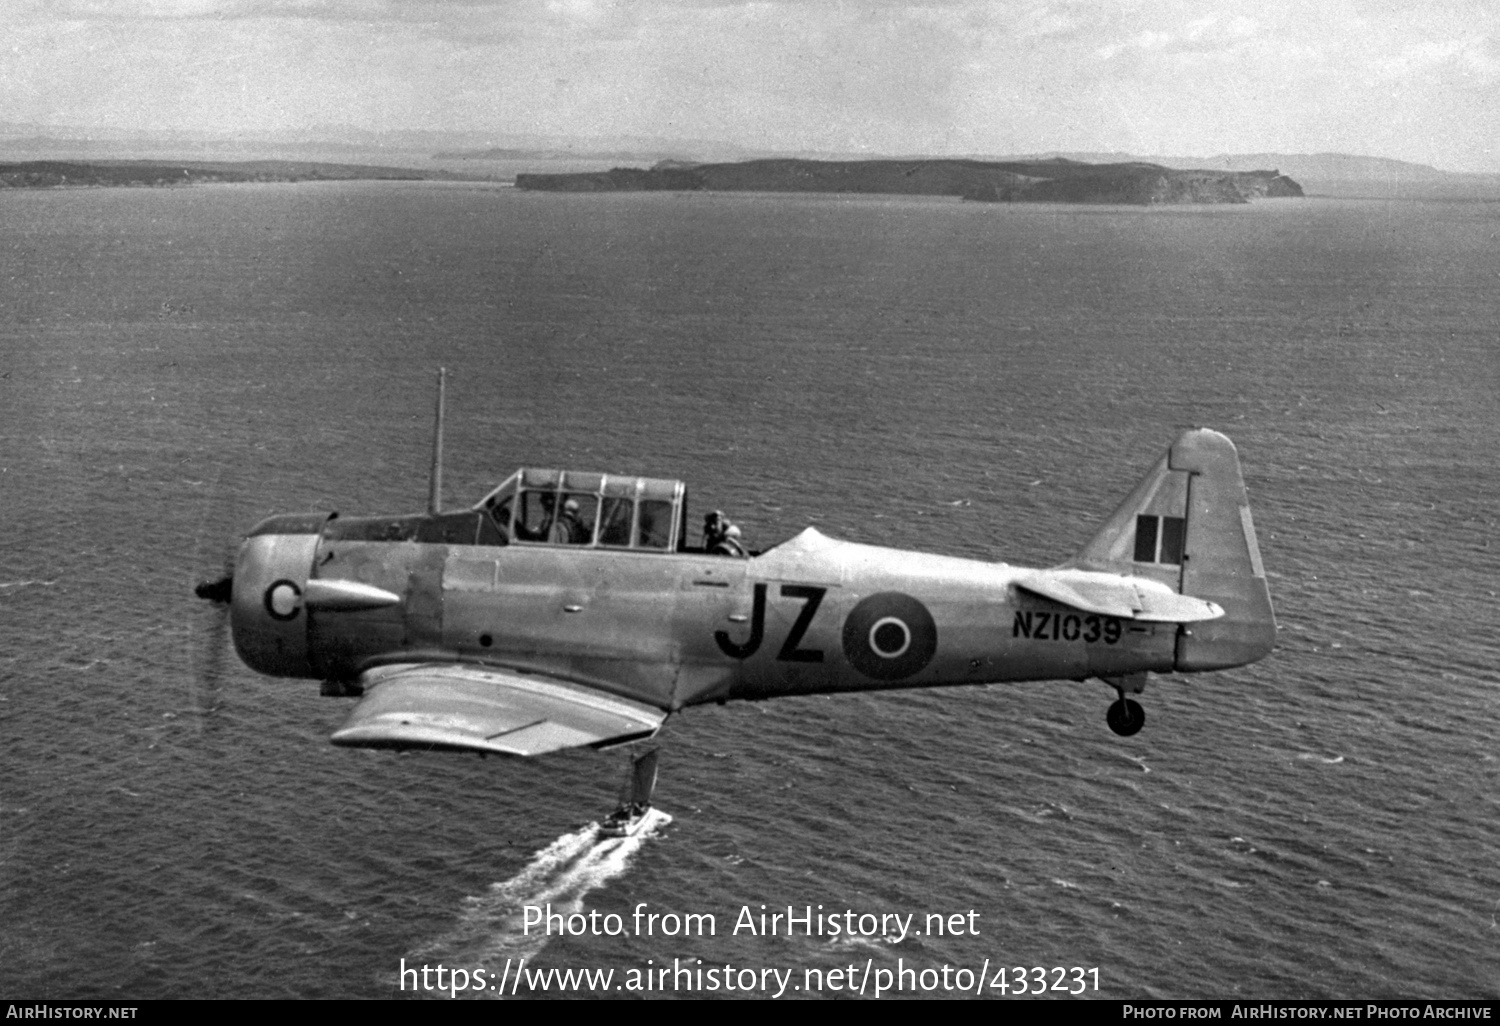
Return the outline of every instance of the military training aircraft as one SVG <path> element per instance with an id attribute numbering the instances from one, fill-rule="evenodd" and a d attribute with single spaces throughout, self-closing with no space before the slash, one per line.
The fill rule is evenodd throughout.
<path id="1" fill-rule="evenodd" d="M 842 542 L 811 529 L 746 559 L 719 555 L 691 544 L 685 486 L 675 480 L 544 469 L 520 469 L 469 509 L 441 510 L 442 388 L 440 384 L 428 513 L 404 516 L 348 517 L 325 513 L 273 516 L 254 527 L 240 546 L 231 576 L 198 586 L 200 596 L 228 604 L 235 648 L 245 663 L 264 674 L 322 679 L 325 694 L 363 696 L 331 741 L 341 746 L 454 750 L 529 756 L 575 746 L 607 747 L 649 738 L 673 711 L 705 703 L 834 692 L 1098 677 L 1119 693 L 1106 718 L 1115 734 L 1132 736 L 1145 721 L 1137 701 L 1148 673 L 1209 671 L 1249 664 L 1271 652 L 1277 630 L 1237 454 L 1229 438 L 1211 430 L 1185 430 L 1073 560 L 1048 570 Z"/>

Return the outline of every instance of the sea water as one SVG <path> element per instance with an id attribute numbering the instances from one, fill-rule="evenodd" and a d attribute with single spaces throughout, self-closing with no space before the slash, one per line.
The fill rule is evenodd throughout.
<path id="1" fill-rule="evenodd" d="M 1108 997 L 1490 997 L 1500 994 L 1496 592 L 1500 204 L 1303 199 L 1206 208 L 1046 207 L 831 195 L 552 195 L 457 183 L 314 184 L 0 193 L 0 995 L 24 997 L 398 996 L 420 990 L 402 968 L 438 964 L 484 974 L 478 996 L 540 991 L 518 968 L 615 970 L 605 993 L 662 968 L 790 971 L 797 986 L 903 967 L 1096 969 L 1085 992 Z M 1281 629 L 1275 654 L 1240 671 L 1152 679 L 1143 733 L 1119 739 L 1103 723 L 1113 692 L 1097 681 L 818 697 L 685 710 L 664 728 L 658 823 L 626 843 L 596 836 L 624 769 L 624 757 L 581 750 L 526 761 L 340 750 L 325 743 L 352 701 L 319 697 L 317 683 L 263 678 L 237 662 L 217 611 L 191 595 L 252 523 L 277 511 L 412 512 L 424 507 L 435 368 L 449 367 L 446 503 L 469 503 L 523 464 L 683 478 L 696 513 L 721 507 L 763 548 L 808 526 L 850 540 L 1043 567 L 1070 557 L 1184 426 L 1214 426 L 1238 443 Z M 527 931 L 525 907 L 546 905 L 633 924 L 625 933 Z M 833 917 L 915 916 L 916 933 L 798 928 Z M 678 930 L 635 931 L 636 911 L 676 919 Z M 742 917 L 791 911 L 775 930 L 744 929 Z"/>

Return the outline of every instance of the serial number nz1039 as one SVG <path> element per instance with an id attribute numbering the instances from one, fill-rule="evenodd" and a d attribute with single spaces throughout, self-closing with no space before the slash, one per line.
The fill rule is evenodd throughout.
<path id="1" fill-rule="evenodd" d="M 1012 636 L 1037 640 L 1099 642 L 1114 646 L 1120 639 L 1123 631 L 1121 621 L 1113 617 L 1040 612 L 1018 611 L 1014 616 Z"/>

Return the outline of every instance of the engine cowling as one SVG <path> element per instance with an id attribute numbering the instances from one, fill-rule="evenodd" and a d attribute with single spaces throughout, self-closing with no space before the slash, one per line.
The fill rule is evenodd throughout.
<path id="1" fill-rule="evenodd" d="M 255 527 L 241 545 L 233 577 L 231 620 L 235 648 L 246 665 L 268 675 L 298 677 L 315 676 L 308 658 L 308 618 L 305 595 L 316 551 L 329 513 L 271 517 Z"/>

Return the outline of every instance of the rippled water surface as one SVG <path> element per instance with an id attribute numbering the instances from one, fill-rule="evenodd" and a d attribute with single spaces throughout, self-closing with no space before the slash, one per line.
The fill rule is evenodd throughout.
<path id="1" fill-rule="evenodd" d="M 1500 356 L 1500 204 L 1306 200 L 1209 209 L 1046 208 L 826 196 L 535 195 L 488 187 L 385 183 L 0 193 L 0 993 L 21 997 L 378 996 L 401 994 L 400 964 L 638 969 L 688 961 L 760 969 L 1027 966 L 1097 966 L 1101 996 L 1500 997 L 1496 603 Z M 520 464 L 683 477 L 696 509 L 725 508 L 762 547 L 812 524 L 839 538 L 1044 566 L 1070 556 L 1185 425 L 1216 426 L 1239 444 L 1282 631 L 1275 655 L 1241 671 L 1152 681 L 1145 732 L 1120 740 L 1103 723 L 1111 691 L 1094 681 L 804 699 L 688 710 L 665 729 L 658 819 L 643 837 L 601 843 L 591 823 L 610 807 L 624 760 L 586 751 L 521 761 L 343 751 L 325 743 L 350 703 L 241 667 L 192 583 L 217 571 L 237 534 L 273 511 L 406 512 L 424 505 L 434 367 L 450 367 L 447 501 L 473 501 Z M 978 935 L 877 940 L 731 933 L 742 906 L 878 913 L 977 913 Z M 588 912 L 714 913 L 716 937 L 540 937 L 522 931 L 527 903 Z"/>

